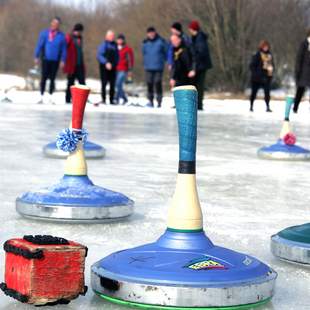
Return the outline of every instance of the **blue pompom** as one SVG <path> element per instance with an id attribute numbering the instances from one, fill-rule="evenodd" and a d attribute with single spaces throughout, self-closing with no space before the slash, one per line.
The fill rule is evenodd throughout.
<path id="1" fill-rule="evenodd" d="M 82 128 L 81 132 L 79 134 L 82 138 L 83 143 L 84 145 L 87 140 L 88 134 L 88 133 L 86 129 Z"/>
<path id="2" fill-rule="evenodd" d="M 77 134 L 69 129 L 70 128 L 66 128 L 59 133 L 57 137 L 56 144 L 57 148 L 65 152 L 72 152 L 76 150 L 77 144 L 79 140 L 79 138 Z"/>
<path id="3" fill-rule="evenodd" d="M 78 142 L 82 140 L 83 144 L 85 143 L 87 139 L 88 133 L 84 128 L 80 131 L 72 131 L 71 129 L 67 128 L 66 127 L 57 137 L 56 144 L 57 148 L 65 152 L 74 152 L 76 149 Z"/>

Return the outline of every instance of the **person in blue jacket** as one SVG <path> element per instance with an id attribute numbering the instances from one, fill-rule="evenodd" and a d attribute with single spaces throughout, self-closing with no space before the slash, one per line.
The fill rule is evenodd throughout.
<path id="1" fill-rule="evenodd" d="M 154 107 L 154 88 L 155 86 L 156 98 L 158 103 L 158 107 L 161 107 L 162 99 L 163 95 L 162 82 L 164 68 L 167 57 L 167 44 L 165 40 L 157 33 L 155 27 L 148 27 L 147 30 L 147 36 L 142 45 L 142 51 L 144 67 L 145 72 L 146 76 L 147 92 L 147 97 L 149 101 L 148 106 Z"/>
<path id="2" fill-rule="evenodd" d="M 41 100 L 37 103 L 43 103 L 43 98 L 47 79 L 51 80 L 50 81 L 49 91 L 50 97 L 53 93 L 55 89 L 55 80 L 59 66 L 60 65 L 63 69 L 66 59 L 66 42 L 64 33 L 60 31 L 61 18 L 55 16 L 51 21 L 49 28 L 44 30 L 40 33 L 38 41 L 35 50 L 35 65 L 39 65 L 40 59 L 41 57 L 42 65 L 41 81 L 40 84 Z M 52 101 L 51 97 L 50 98 L 50 101 Z"/>
<path id="3" fill-rule="evenodd" d="M 99 69 L 102 89 L 101 87 L 102 102 L 95 104 L 97 106 L 101 103 L 106 104 L 106 88 L 108 82 L 110 87 L 109 94 L 110 104 L 115 104 L 114 97 L 115 90 L 116 72 L 116 68 L 119 61 L 119 54 L 116 42 L 115 41 L 115 34 L 112 30 L 108 30 L 106 34 L 105 39 L 99 46 L 97 50 L 97 59 L 99 63 Z"/>

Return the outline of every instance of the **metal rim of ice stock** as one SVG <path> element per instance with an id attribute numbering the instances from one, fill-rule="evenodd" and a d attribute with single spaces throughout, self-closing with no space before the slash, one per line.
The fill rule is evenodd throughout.
<path id="1" fill-rule="evenodd" d="M 285 239 L 277 235 L 273 235 L 271 238 L 271 251 L 273 255 L 283 260 L 287 261 L 306 265 L 310 265 L 310 244 L 303 243 Z"/>
<path id="2" fill-rule="evenodd" d="M 126 205 L 102 206 L 74 206 L 58 205 L 38 204 L 25 202 L 18 197 L 16 200 L 16 209 L 19 214 L 27 218 L 45 220 L 64 222 L 86 223 L 89 222 L 93 223 L 121 221 L 121 220 L 126 219 L 133 213 L 134 203 L 132 200 Z"/>
<path id="3" fill-rule="evenodd" d="M 193 287 L 182 285 L 173 285 L 167 286 L 163 285 L 136 283 L 122 280 L 118 281 L 120 289 L 116 291 L 107 290 L 100 285 L 100 275 L 98 275 L 99 270 L 96 270 L 96 266 L 93 266 L 91 276 L 92 287 L 96 294 L 108 301 L 120 304 L 147 308 L 162 309 L 176 308 L 185 309 L 248 309 L 269 302 L 274 293 L 274 285 L 277 274 L 271 268 L 271 273 L 255 281 L 244 283 L 226 284 L 221 287 L 208 287 L 207 282 L 205 287 Z M 195 300 L 195 304 L 190 306 L 188 304 L 188 300 Z M 100 274 L 105 276 L 105 271 L 100 267 Z M 114 275 L 111 276 L 109 271 L 107 274 L 115 280 L 118 277 Z"/>
<path id="4" fill-rule="evenodd" d="M 257 153 L 258 157 L 263 159 L 276 160 L 296 161 L 306 161 L 310 160 L 310 153 L 299 153 L 279 152 L 270 152 L 259 149 Z"/>

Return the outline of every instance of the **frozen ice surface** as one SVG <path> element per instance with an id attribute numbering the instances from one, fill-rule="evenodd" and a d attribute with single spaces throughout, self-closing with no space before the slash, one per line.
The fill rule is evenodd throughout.
<path id="1" fill-rule="evenodd" d="M 56 94 L 60 102 L 56 105 L 34 105 L 37 94 L 29 92 L 14 92 L 14 104 L 0 104 L 0 170 L 1 174 L 0 189 L 1 212 L 0 244 L 4 243 L 7 239 L 28 234 L 49 234 L 63 237 L 83 243 L 89 247 L 86 269 L 86 284 L 90 286 L 90 265 L 112 252 L 154 241 L 165 231 L 167 208 L 174 191 L 178 160 L 178 146 L 175 110 L 169 108 L 172 99 L 165 98 L 165 105 L 163 109 L 104 106 L 96 107 L 87 104 L 85 126 L 90 133 L 91 141 L 101 144 L 107 149 L 107 157 L 102 160 L 88 160 L 89 176 L 95 184 L 126 194 L 136 202 L 135 213 L 129 221 L 110 224 L 78 225 L 26 220 L 15 213 L 15 199 L 23 192 L 54 184 L 62 177 L 64 160 L 44 158 L 41 148 L 47 143 L 54 140 L 58 132 L 69 124 L 71 107 L 62 103 L 64 94 Z M 310 162 L 288 162 L 260 160 L 255 154 L 258 148 L 275 142 L 278 136 L 284 111 L 284 102 L 272 102 L 273 113 L 265 113 L 263 101 L 257 101 L 254 114 L 248 112 L 248 102 L 239 100 L 205 100 L 206 111 L 199 114 L 197 165 L 198 189 L 203 210 L 205 230 L 214 243 L 253 255 L 273 267 L 279 274 L 276 287 L 276 293 L 271 303 L 260 308 L 266 310 L 310 310 L 310 269 L 280 261 L 273 257 L 269 250 L 270 236 L 285 227 L 310 221 L 310 194 Z M 310 148 L 309 103 L 302 103 L 299 115 L 291 115 L 299 145 Z M 97 298 L 90 289 L 88 294 L 73 301 L 67 306 L 56 306 L 52 309 L 124 309 Z M 22 304 L 0 294 L 0 309 L 33 309 L 33 307 Z M 4 274 L 4 251 L 0 250 L 0 280 Z M 91 100 L 100 99 L 93 94 Z"/>

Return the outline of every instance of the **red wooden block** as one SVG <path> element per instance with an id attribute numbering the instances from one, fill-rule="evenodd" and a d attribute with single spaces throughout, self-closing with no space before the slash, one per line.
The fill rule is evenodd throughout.
<path id="1" fill-rule="evenodd" d="M 84 285 L 84 278 L 85 258 L 87 254 L 87 248 L 78 243 L 60 238 L 49 236 L 24 236 L 24 239 L 11 239 L 5 242 L 4 249 L 6 252 L 5 275 L 5 283 L 0 284 L 0 288 L 8 295 L 22 302 L 37 305 L 64 303 L 68 303 L 73 299 L 77 298 L 80 294 L 84 295 L 87 289 Z"/>

